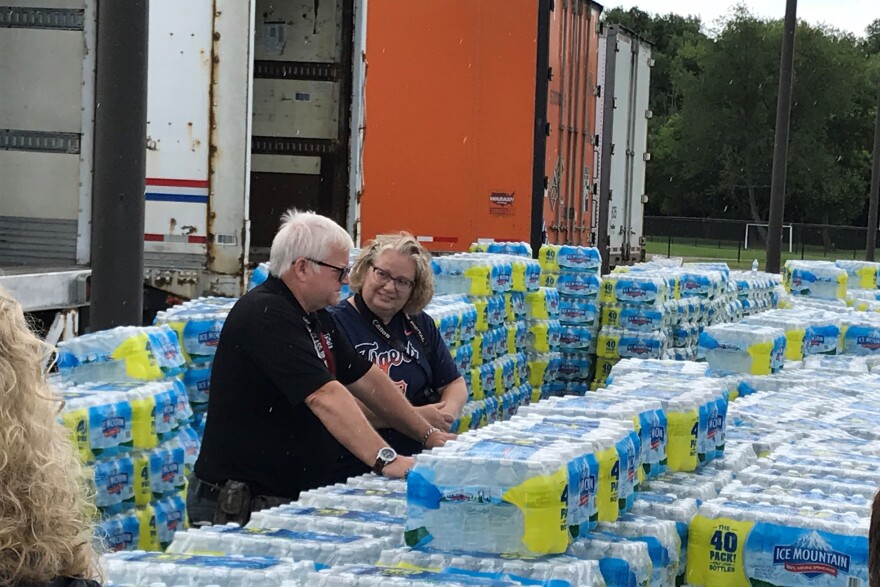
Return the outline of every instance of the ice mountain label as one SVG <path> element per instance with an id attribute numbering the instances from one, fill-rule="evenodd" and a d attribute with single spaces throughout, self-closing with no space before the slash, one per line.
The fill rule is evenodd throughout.
<path id="1" fill-rule="evenodd" d="M 831 547 L 815 530 L 810 533 L 802 536 L 791 545 L 775 545 L 773 559 L 774 565 L 783 565 L 786 571 L 802 574 L 811 579 L 824 574 L 837 577 L 839 573 L 849 574 L 850 562 L 850 556 L 844 553 L 834 551 Z"/>

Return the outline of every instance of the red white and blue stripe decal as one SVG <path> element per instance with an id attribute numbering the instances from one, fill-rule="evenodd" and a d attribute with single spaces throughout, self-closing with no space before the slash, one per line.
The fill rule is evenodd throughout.
<path id="1" fill-rule="evenodd" d="M 152 178 L 146 178 L 145 201 L 208 204 L 209 184 L 207 180 L 195 180 Z"/>
<path id="2" fill-rule="evenodd" d="M 209 201 L 209 181 L 203 180 L 156 178 L 146 178 L 145 202 L 163 202 L 207 205 Z M 156 242 L 194 244 L 207 244 L 207 239 L 206 235 L 186 234 L 171 234 L 145 233 L 144 240 L 148 242 Z"/>

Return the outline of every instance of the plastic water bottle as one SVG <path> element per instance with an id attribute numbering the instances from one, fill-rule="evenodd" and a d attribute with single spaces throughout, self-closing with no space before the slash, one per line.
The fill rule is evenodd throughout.
<path id="1" fill-rule="evenodd" d="M 759 265 L 758 260 L 754 259 L 751 267 L 753 276 L 756 276 L 758 271 Z"/>

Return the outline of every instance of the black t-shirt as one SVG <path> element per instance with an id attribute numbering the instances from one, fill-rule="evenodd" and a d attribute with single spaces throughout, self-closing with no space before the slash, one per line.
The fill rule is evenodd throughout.
<path id="1" fill-rule="evenodd" d="M 344 450 L 303 401 L 326 383 L 336 379 L 343 384 L 355 382 L 365 375 L 372 364 L 357 353 L 338 331 L 326 311 L 308 315 L 282 281 L 271 276 L 265 282 L 242 297 L 233 307 L 225 321 L 213 363 L 206 429 L 195 471 L 198 478 L 209 483 L 221 484 L 230 479 L 247 482 L 253 495 L 267 495 L 296 499 L 300 492 L 344 480 L 333 473 Z M 322 332 L 332 360 L 325 362 L 320 357 Z M 329 370 L 335 366 L 335 377 Z"/>

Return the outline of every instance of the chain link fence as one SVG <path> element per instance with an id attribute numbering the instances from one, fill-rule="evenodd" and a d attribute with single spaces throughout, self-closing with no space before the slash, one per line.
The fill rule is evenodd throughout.
<path id="1" fill-rule="evenodd" d="M 657 217 L 645 216 L 644 221 L 644 235 L 648 257 L 655 254 L 684 257 L 690 259 L 723 260 L 732 265 L 750 265 L 754 259 L 764 260 L 766 247 L 766 224 L 761 225 L 744 220 L 678 217 Z M 865 259 L 867 227 L 798 223 L 784 224 L 782 248 L 783 259 Z"/>

